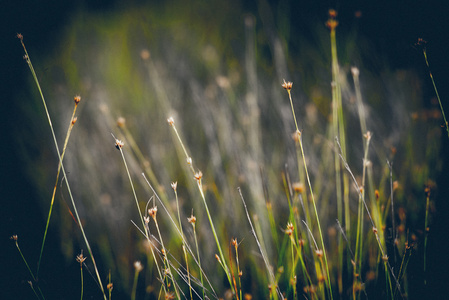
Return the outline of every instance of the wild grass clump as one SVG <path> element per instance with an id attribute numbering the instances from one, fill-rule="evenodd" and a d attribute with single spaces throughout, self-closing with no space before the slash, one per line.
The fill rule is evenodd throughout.
<path id="1" fill-rule="evenodd" d="M 114 299 L 114 289 L 125 291 L 131 299 L 262 299 L 407 298 L 409 291 L 407 268 L 415 248 L 424 247 L 424 272 L 429 216 L 430 190 L 437 175 L 438 127 L 420 119 L 419 91 L 411 90 L 414 75 L 408 72 L 386 73 L 394 100 L 377 91 L 379 82 L 364 83 L 369 71 L 339 60 L 337 44 L 337 12 L 330 9 L 327 24 L 317 33 L 327 47 L 326 53 L 316 54 L 312 60 L 327 62 L 316 67 L 326 75 L 308 87 L 300 86 L 308 72 L 297 68 L 302 63 L 286 57 L 286 44 L 275 34 L 261 40 L 262 30 L 257 28 L 255 16 L 246 16 L 242 28 L 220 39 L 207 39 L 190 28 L 155 17 L 161 31 L 149 31 L 141 10 L 126 11 L 116 26 L 101 26 L 101 20 L 87 18 L 68 38 L 67 52 L 59 60 L 61 68 L 72 66 L 52 97 L 64 99 L 73 86 L 79 86 L 84 97 L 75 96 L 75 106 L 61 153 L 57 136 L 63 120 L 53 123 L 47 105 L 53 104 L 63 117 L 67 108 L 63 102 L 47 101 L 21 36 L 25 57 L 44 105 L 59 163 L 48 215 L 35 274 L 20 250 L 17 236 L 13 237 L 31 276 L 31 286 L 37 299 L 45 299 L 46 290 L 40 288 L 38 274 L 50 261 L 45 257 L 45 242 L 59 187 L 62 202 L 71 200 L 57 209 L 62 233 L 76 227 L 81 235 L 74 238 L 82 249 L 76 257 L 81 269 L 80 298 L 100 293 L 104 299 Z M 98 40 L 101 35 L 103 43 L 87 50 L 76 47 L 78 39 Z M 272 59 L 256 55 L 258 48 L 273 47 Z M 224 46 L 229 38 L 244 50 L 233 56 L 234 49 Z M 86 280 L 95 280 L 99 291 L 85 290 Z M 209 31 L 216 33 L 226 20 L 218 18 Z M 74 112 L 88 99 L 78 122 Z M 141 39 L 128 38 L 128 32 L 139 32 Z M 425 220 L 413 219 L 416 214 L 424 212 Z M 419 196 L 425 182 L 427 196 Z M 418 237 L 417 224 L 426 232 Z M 95 270 L 87 277 L 83 267 Z M 100 256 L 103 269 L 95 262 Z M 42 85 L 51 90 L 52 82 Z M 411 176 L 410 172 L 419 172 L 421 176 Z"/>

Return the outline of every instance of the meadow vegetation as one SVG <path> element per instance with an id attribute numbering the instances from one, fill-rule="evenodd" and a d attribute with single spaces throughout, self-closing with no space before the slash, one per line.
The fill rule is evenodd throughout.
<path id="1" fill-rule="evenodd" d="M 43 236 L 37 263 L 28 261 L 19 236 L 12 237 L 29 271 L 31 288 L 37 299 L 45 299 L 46 291 L 39 283 L 39 271 L 52 261 L 45 252 L 48 227 L 57 226 L 62 250 L 68 260 L 77 260 L 80 268 L 79 291 L 75 298 L 96 298 L 113 299 L 116 291 L 124 292 L 132 299 L 405 299 L 409 297 L 408 265 L 411 260 L 418 260 L 425 281 L 427 235 L 432 216 L 432 190 L 441 171 L 440 141 L 444 111 L 441 104 L 424 108 L 420 77 L 410 70 L 389 70 L 385 65 L 370 71 L 374 60 L 364 38 L 353 33 L 339 33 L 339 18 L 336 11 L 330 9 L 325 24 L 311 25 L 313 34 L 299 36 L 290 33 L 287 21 L 262 8 L 259 16 L 240 14 L 223 3 L 219 14 L 203 14 L 214 18 L 193 21 L 198 13 L 186 5 L 178 10 L 138 8 L 102 15 L 78 14 L 61 39 L 60 45 L 46 62 L 35 61 L 24 36 L 19 35 L 38 95 L 31 101 L 42 100 L 43 110 L 28 112 L 31 120 L 47 120 L 52 134 L 53 162 L 41 161 L 30 162 L 30 170 L 45 170 L 34 174 L 36 182 L 43 187 L 42 202 L 48 218 L 43 231 L 35 230 Z M 86 281 L 96 282 L 96 286 L 84 289 Z M 415 47 L 424 47 L 422 39 Z"/>

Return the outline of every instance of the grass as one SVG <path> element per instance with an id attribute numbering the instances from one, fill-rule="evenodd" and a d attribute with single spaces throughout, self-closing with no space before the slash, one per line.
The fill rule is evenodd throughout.
<path id="1" fill-rule="evenodd" d="M 75 259 L 80 265 L 80 298 L 101 294 L 104 299 L 114 299 L 113 287 L 126 292 L 131 299 L 294 299 L 373 298 L 404 299 L 409 297 L 408 264 L 422 253 L 426 273 L 427 237 L 430 221 L 430 184 L 435 175 L 438 129 L 401 110 L 404 106 L 391 110 L 393 122 L 384 129 L 370 108 L 377 104 L 365 99 L 378 98 L 377 94 L 363 94 L 364 69 L 339 63 L 337 52 L 337 13 L 330 9 L 328 23 L 329 82 L 315 84 L 328 86 L 327 96 L 304 96 L 298 82 L 298 94 L 294 83 L 256 72 L 268 63 L 256 57 L 255 22 L 249 15 L 245 21 L 245 54 L 241 65 L 225 46 L 222 50 L 193 37 L 188 42 L 177 32 L 187 28 L 160 20 L 163 29 L 175 33 L 174 39 L 187 44 L 186 59 L 172 60 L 177 51 L 141 50 L 138 65 L 133 60 L 137 56 L 126 41 L 128 31 L 139 27 L 150 42 L 159 36 L 149 34 L 135 16 L 138 11 L 124 13 L 119 27 L 93 30 L 93 37 L 100 32 L 123 47 L 119 57 L 126 53 L 124 66 L 114 57 L 104 57 L 108 68 L 120 70 L 109 90 L 86 92 L 102 101 L 99 105 L 86 107 L 82 115 L 84 120 L 76 122 L 75 113 L 81 98 L 77 96 L 61 153 L 55 131 L 62 127 L 52 122 L 44 94 L 21 35 L 18 35 L 46 113 L 59 164 L 35 275 L 19 247 L 17 235 L 13 238 L 31 277 L 30 285 L 36 299 L 44 299 L 47 291 L 40 287 L 39 270 L 45 267 L 45 245 L 59 181 L 65 182 L 60 194 L 69 194 L 70 204 L 57 212 L 61 219 L 66 218 L 79 229 L 81 253 Z M 293 71 L 295 62 L 285 58 L 281 51 L 274 54 L 278 70 L 282 70 L 282 61 Z M 415 146 L 423 139 L 434 146 L 425 149 L 424 160 Z M 408 200 L 414 196 L 426 204 L 407 211 Z M 409 81 L 391 76 L 391 85 L 408 88 Z M 418 138 L 403 123 L 413 122 L 423 134 Z M 132 92 L 128 95 L 116 84 L 118 80 L 129 82 Z M 82 267 L 93 265 L 96 275 L 85 278 Z M 85 290 L 85 280 L 94 280 L 99 291 Z M 423 226 L 425 237 L 417 237 L 416 223 Z M 427 183 L 425 196 L 418 196 L 423 183 Z M 410 176 L 411 170 L 421 170 L 419 178 Z M 424 220 L 413 220 L 413 216 L 425 212 Z M 68 38 L 77 40 L 85 28 Z M 133 76 L 127 64 L 138 66 Z M 95 263 L 98 256 L 102 257 L 102 269 Z M 86 136 L 94 142 L 88 144 L 81 142 Z M 128 96 L 130 100 L 124 105 L 119 100 Z M 196 68 L 189 66 L 197 61 L 203 62 Z M 87 248 L 89 255 L 84 258 L 82 248 Z M 68 144 L 75 138 L 73 150 Z M 166 54 L 168 63 L 161 63 Z M 92 77 L 101 77 L 101 70 Z M 61 231 L 67 230 L 61 221 Z"/>

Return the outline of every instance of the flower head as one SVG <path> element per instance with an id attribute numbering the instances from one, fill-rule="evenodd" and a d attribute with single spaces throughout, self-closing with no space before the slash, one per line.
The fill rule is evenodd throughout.
<path id="1" fill-rule="evenodd" d="M 118 150 L 124 146 L 124 143 L 120 140 L 116 139 L 115 143 L 116 141 L 115 145 Z"/>
<path id="2" fill-rule="evenodd" d="M 284 78 L 283 82 L 282 87 L 288 91 L 290 91 L 292 88 L 293 83 L 291 82 L 286 82 Z"/>

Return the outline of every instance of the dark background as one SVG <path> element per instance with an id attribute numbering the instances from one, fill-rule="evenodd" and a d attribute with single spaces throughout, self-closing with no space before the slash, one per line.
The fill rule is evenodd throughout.
<path id="1" fill-rule="evenodd" d="M 15 34 L 22 33 L 29 48 L 33 50 L 33 57 L 45 56 L 45 53 L 57 45 L 59 36 L 73 14 L 78 10 L 88 10 L 101 12 L 109 10 L 120 10 L 120 1 L 2 1 L 0 9 L 1 35 L 0 60 L 1 130 L 0 165 L 1 229 L 0 241 L 2 278 L 0 282 L 0 299 L 28 299 L 34 297 L 26 281 L 29 275 L 13 243 L 8 237 L 17 233 L 30 263 L 37 261 L 39 248 L 31 250 L 25 245 L 40 245 L 42 237 L 35 230 L 44 226 L 46 217 L 36 200 L 37 189 L 26 175 L 24 162 L 17 151 L 13 136 L 32 125 L 20 115 L 19 104 L 15 102 L 18 94 L 32 96 L 36 93 L 29 90 L 30 72 L 23 58 L 23 50 Z M 290 6 L 296 17 L 292 20 L 292 33 L 308 22 L 326 22 L 328 8 L 335 8 L 339 13 L 338 20 L 352 19 L 356 10 L 363 12 L 358 24 L 360 33 L 370 40 L 378 53 L 384 56 L 391 68 L 414 68 L 420 76 L 424 85 L 424 98 L 431 99 L 433 91 L 422 54 L 413 47 L 419 37 L 427 40 L 428 57 L 444 107 L 449 113 L 448 91 L 447 86 L 449 69 L 448 48 L 449 28 L 448 23 L 449 1 L 425 1 L 346 1 L 294 1 Z M 432 194 L 436 209 L 428 240 L 428 286 L 422 286 L 423 275 L 419 265 L 410 264 L 409 270 L 417 270 L 409 276 L 410 299 L 419 299 L 423 296 L 435 298 L 448 295 L 447 269 L 448 265 L 448 210 L 449 178 L 447 174 L 449 159 L 449 139 L 442 128 L 441 143 L 444 163 L 443 174 L 437 181 L 438 188 Z M 79 284 L 72 284 L 71 280 L 78 282 L 79 267 L 73 258 L 72 264 L 67 264 L 58 247 L 59 243 L 52 233 L 55 229 L 51 227 L 45 254 L 55 262 L 42 269 L 43 286 L 52 285 L 46 299 L 77 299 L 79 295 Z M 257 4 L 245 4 L 248 11 L 257 14 Z M 345 30 L 345 22 L 340 22 L 339 30 Z M 278 1 L 271 1 L 269 5 L 278 6 Z M 40 149 L 30 149 L 31 156 Z M 92 281 L 85 280 L 87 290 Z M 128 1 L 127 6 L 141 1 Z M 115 299 L 120 299 L 121 295 L 115 293 Z"/>

